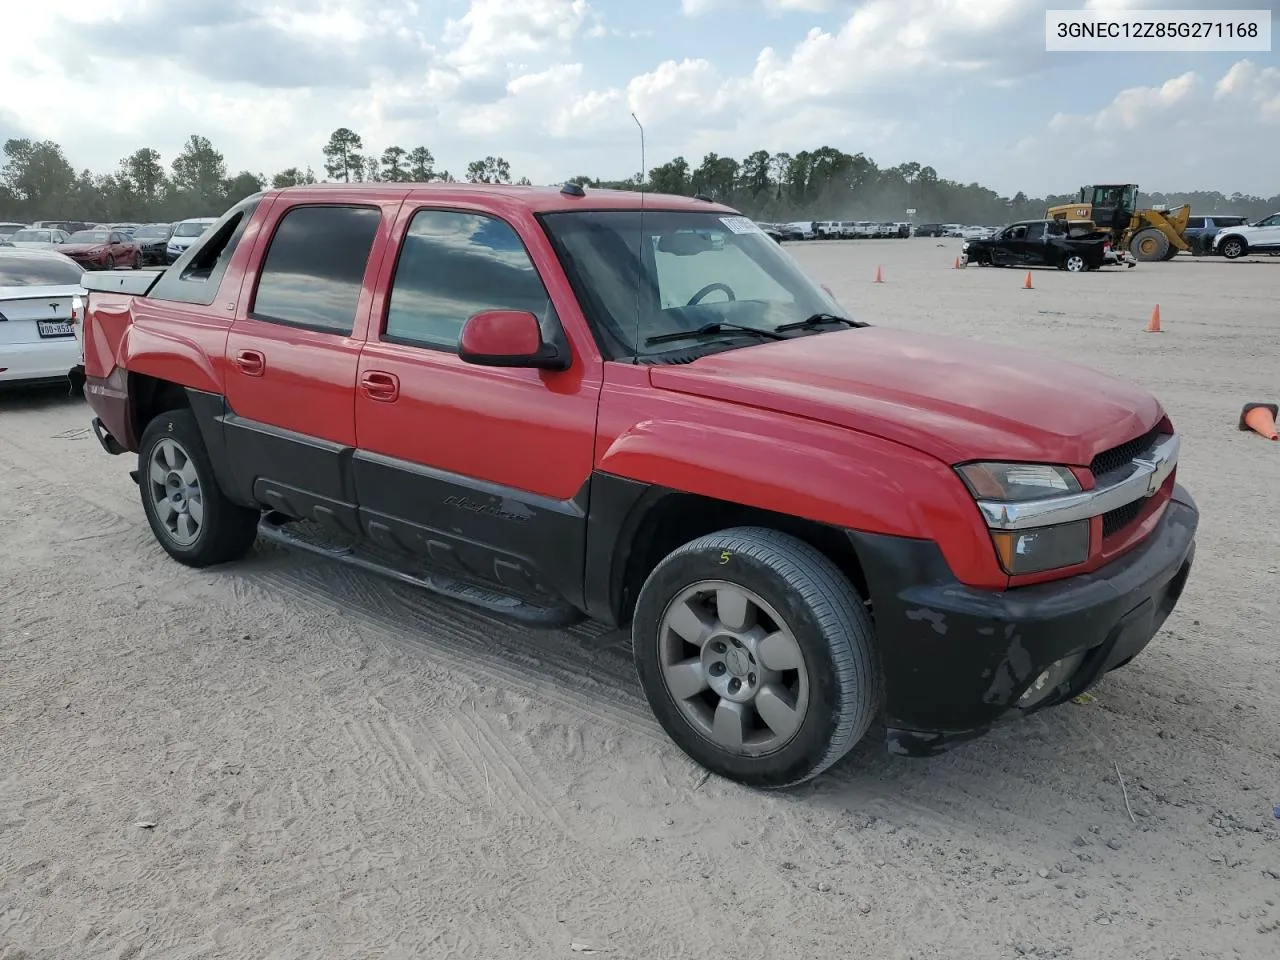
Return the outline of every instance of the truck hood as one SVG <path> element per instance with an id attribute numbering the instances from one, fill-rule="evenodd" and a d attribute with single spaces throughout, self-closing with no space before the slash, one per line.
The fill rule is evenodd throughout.
<path id="1" fill-rule="evenodd" d="M 978 341 L 874 327 L 843 330 L 750 346 L 704 357 L 688 365 L 654 366 L 649 373 L 654 388 L 765 409 L 837 425 L 908 445 L 951 464 L 980 459 L 1028 461 L 1087 466 L 1097 453 L 1131 440 L 1155 426 L 1165 414 L 1156 399 L 1142 388 L 1089 369 Z"/>

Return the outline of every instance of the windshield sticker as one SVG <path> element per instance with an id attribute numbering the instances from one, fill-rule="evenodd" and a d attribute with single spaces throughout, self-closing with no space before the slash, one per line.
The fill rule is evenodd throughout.
<path id="1" fill-rule="evenodd" d="M 719 219 L 733 234 L 741 234 L 762 233 L 763 231 L 749 218 L 740 216 L 720 217 Z"/>

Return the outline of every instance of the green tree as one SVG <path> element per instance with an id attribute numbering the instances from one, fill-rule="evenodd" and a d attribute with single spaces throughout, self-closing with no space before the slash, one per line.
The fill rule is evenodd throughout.
<path id="1" fill-rule="evenodd" d="M 500 157 L 489 156 L 482 160 L 474 161 L 467 166 L 467 181 L 475 183 L 500 183 L 507 184 L 511 183 L 510 165 L 504 158 Z"/>
<path id="2" fill-rule="evenodd" d="M 407 179 L 412 182 L 427 182 L 437 177 L 434 168 L 434 158 L 430 150 L 424 146 L 417 146 L 408 152 L 406 159 L 408 164 Z"/>
<path id="3" fill-rule="evenodd" d="M 161 154 L 151 147 L 143 147 L 121 160 L 118 178 L 125 183 L 130 191 L 148 208 L 163 197 L 166 185 L 166 174 L 161 162 Z"/>
<path id="4" fill-rule="evenodd" d="M 392 146 L 385 149 L 382 154 L 380 175 L 382 180 L 390 182 L 404 182 L 409 179 L 405 161 L 408 152 L 403 148 L 398 146 Z"/>
<path id="5" fill-rule="evenodd" d="M 272 187 L 279 189 L 297 185 L 314 184 L 316 180 L 312 169 L 308 166 L 304 172 L 296 167 L 289 167 L 274 175 L 272 179 Z"/>
<path id="6" fill-rule="evenodd" d="M 649 185 L 651 190 L 658 193 L 677 195 L 686 195 L 691 193 L 688 162 L 681 155 L 676 158 L 649 171 Z"/>
<path id="7" fill-rule="evenodd" d="M 224 192 L 227 205 L 232 205 L 247 197 L 259 192 L 265 188 L 265 179 L 262 175 L 252 173 L 248 171 L 242 171 L 225 183 Z"/>
<path id="8" fill-rule="evenodd" d="M 3 147 L 5 162 L 0 178 L 13 197 L 28 211 L 30 219 L 39 219 L 51 216 L 71 202 L 76 178 L 74 169 L 67 160 L 60 145 L 50 140 L 34 142 L 26 138 L 7 140 Z"/>
<path id="9" fill-rule="evenodd" d="M 331 179 L 347 182 L 361 179 L 364 173 L 364 159 L 360 152 L 364 149 L 361 137 L 349 128 L 341 127 L 334 130 L 322 150 L 326 159 L 325 168 L 327 176 Z"/>
<path id="10" fill-rule="evenodd" d="M 223 154 L 215 149 L 208 139 L 199 135 L 190 135 L 182 151 L 172 162 L 172 183 L 178 192 L 184 194 L 202 209 L 210 211 L 221 209 L 225 203 L 225 187 L 227 179 L 227 170 Z"/>

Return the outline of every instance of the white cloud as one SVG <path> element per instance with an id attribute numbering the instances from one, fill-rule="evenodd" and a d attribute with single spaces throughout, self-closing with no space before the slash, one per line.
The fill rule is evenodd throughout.
<path id="1" fill-rule="evenodd" d="M 154 146 L 170 161 L 192 132 L 210 137 L 232 168 L 271 172 L 291 165 L 321 165 L 320 147 L 337 125 L 356 129 L 373 155 L 389 144 L 428 145 L 455 175 L 477 156 L 504 155 L 516 174 L 547 182 L 575 172 L 622 178 L 639 168 L 634 112 L 644 124 L 649 167 L 680 153 L 696 164 L 707 151 L 740 157 L 757 148 L 794 151 L 826 144 L 866 154 L 885 164 L 912 159 L 936 166 L 943 175 L 1031 192 L 1075 184 L 1086 175 L 1203 184 L 1206 177 L 1242 177 L 1222 187 L 1275 192 L 1274 156 L 1280 110 L 1280 69 L 1261 58 L 1207 71 L 1174 71 L 1123 91 L 1095 94 L 1115 60 L 1094 59 L 1063 115 L 1036 117 L 1037 94 L 1021 88 L 1052 65 L 1069 80 L 1072 60 L 1043 51 L 1043 9 L 1019 0 L 647 0 L 644 21 L 612 19 L 616 5 L 586 0 L 473 0 L 452 19 L 431 18 L 410 0 L 193 0 L 132 0 L 128 9 L 63 0 L 16 4 L 5 19 L 10 56 L 0 62 L 0 87 L 15 92 L 0 109 L 0 133 L 49 137 L 63 143 L 73 164 L 103 172 L 140 145 Z M 653 56 L 654 45 L 627 42 L 673 23 L 681 10 L 688 16 L 730 13 L 724 29 L 746 30 L 772 42 L 752 44 L 754 59 L 738 63 L 715 55 L 716 45 L 684 44 L 690 55 Z M 1009 146 L 936 127 L 950 113 L 1015 109 L 1040 128 Z M 1182 6 L 1187 0 L 1087 0 L 1092 7 Z M 1250 147 L 1224 165 L 1222 144 L 1234 140 Z M 831 27 L 811 27 L 818 12 L 842 12 Z M 124 96 L 101 96 L 103 70 Z M 767 16 L 787 10 L 809 12 L 785 21 Z"/>
<path id="2" fill-rule="evenodd" d="M 514 58 L 556 53 L 567 53 L 587 19 L 590 8 L 586 0 L 472 0 L 469 9 L 460 19 L 447 21 L 444 32 L 444 41 L 457 44 L 444 60 L 465 72 L 492 73 Z"/>
<path id="3" fill-rule="evenodd" d="M 1159 170 L 1160 182 L 1151 187 L 1168 190 L 1214 189 L 1275 194 L 1276 186 L 1275 148 L 1258 150 L 1253 144 L 1265 141 L 1274 144 L 1280 129 L 1280 69 L 1260 66 L 1248 58 L 1233 64 L 1215 83 L 1207 83 L 1197 71 L 1187 71 L 1160 84 L 1126 88 L 1092 114 L 1054 114 L 1043 133 L 1023 138 L 1014 152 L 1019 165 L 1037 159 L 1043 177 L 1056 176 L 1059 183 L 1153 179 L 1150 172 Z M 1231 149 L 1233 143 L 1245 145 L 1243 149 Z"/>
<path id="4" fill-rule="evenodd" d="M 714 12 L 754 5 L 761 5 L 765 10 L 781 12 L 801 12 L 818 13 L 830 11 L 843 3 L 848 6 L 851 0 L 681 0 L 681 12 L 687 17 L 698 17 Z"/>

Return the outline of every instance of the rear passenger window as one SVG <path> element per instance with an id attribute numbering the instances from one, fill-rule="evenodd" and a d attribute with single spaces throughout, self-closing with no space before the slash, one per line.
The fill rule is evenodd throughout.
<path id="1" fill-rule="evenodd" d="M 299 206 L 288 211 L 279 223 L 264 258 L 250 316 L 256 320 L 284 324 L 349 336 L 353 329 L 355 314 L 374 237 L 382 219 L 379 207 L 333 206 Z"/>
<path id="2" fill-rule="evenodd" d="M 532 312 L 542 322 L 545 336 L 553 336 L 547 328 L 552 314 L 549 296 L 520 238 L 508 223 L 485 215 L 437 210 L 421 210 L 412 219 L 399 256 L 388 305 L 384 340 L 456 351 L 464 321 L 476 313 L 495 308 Z"/>
<path id="3" fill-rule="evenodd" d="M 1187 228 L 1195 228 L 1197 229 L 1205 227 L 1205 217 L 1189 217 L 1186 224 Z"/>

